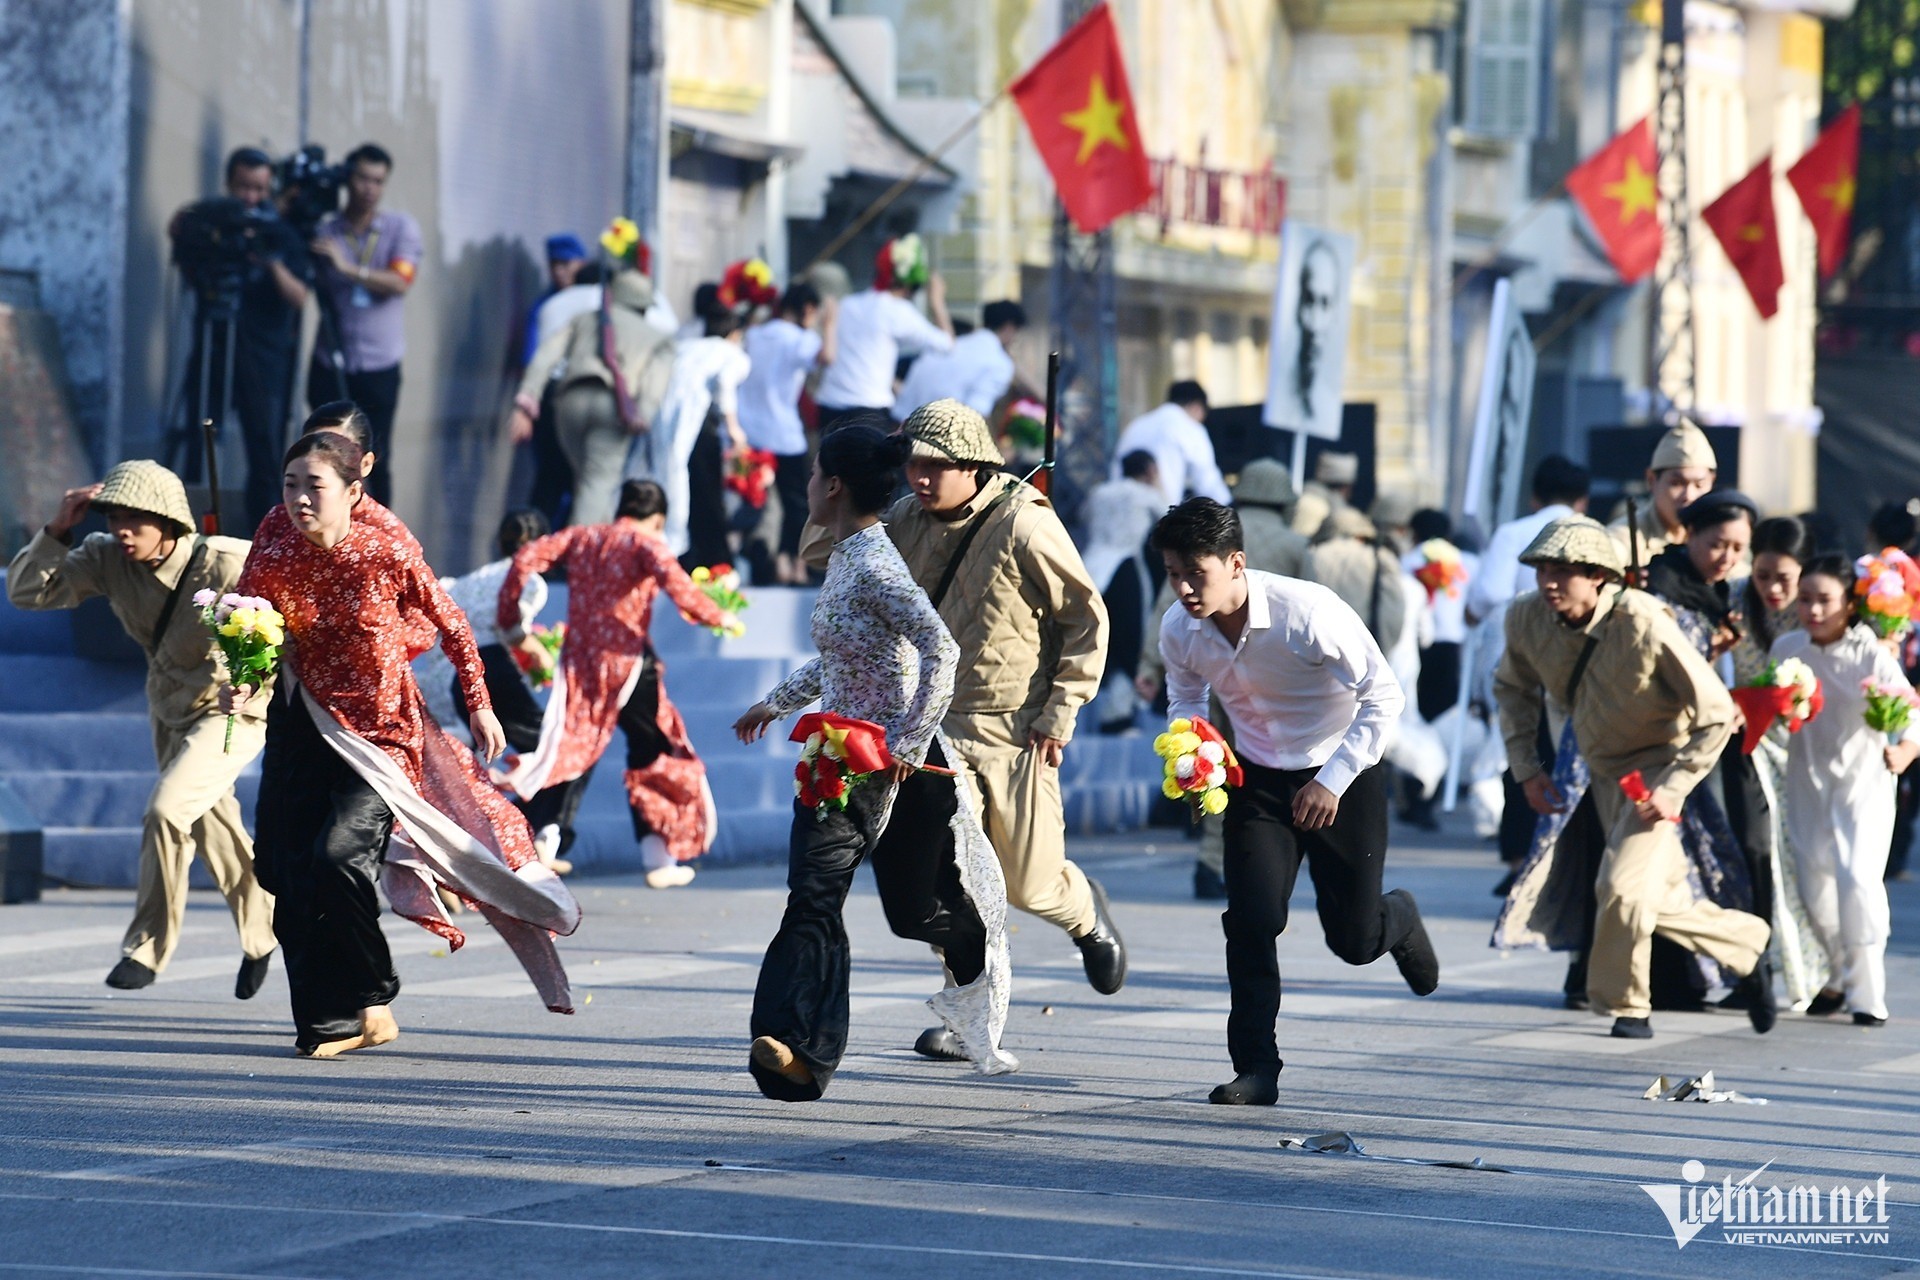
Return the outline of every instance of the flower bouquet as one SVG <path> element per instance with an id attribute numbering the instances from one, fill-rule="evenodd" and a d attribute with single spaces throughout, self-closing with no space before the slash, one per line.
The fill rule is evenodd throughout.
<path id="1" fill-rule="evenodd" d="M 560 622 L 551 627 L 536 625 L 528 627 L 527 634 L 539 644 L 546 654 L 543 660 L 517 646 L 511 650 L 516 663 L 534 689 L 544 689 L 551 685 L 556 671 L 559 654 L 567 632 L 566 622 Z"/>
<path id="2" fill-rule="evenodd" d="M 1433 538 L 1422 543 L 1418 550 L 1424 561 L 1412 573 L 1427 591 L 1430 603 L 1443 593 L 1450 598 L 1459 595 L 1459 586 L 1466 581 L 1468 574 L 1458 548 L 1444 538 Z"/>
<path id="3" fill-rule="evenodd" d="M 208 588 L 194 594 L 193 602 L 201 611 L 202 620 L 213 632 L 232 686 L 259 686 L 275 670 L 285 638 L 285 618 L 264 598 L 243 596 L 233 593 L 219 594 Z M 222 751 L 230 752 L 236 716 L 228 714 Z"/>
<path id="4" fill-rule="evenodd" d="M 616 216 L 598 239 L 615 263 L 633 268 L 644 273 L 650 271 L 650 252 L 636 224 L 629 218 Z"/>
<path id="5" fill-rule="evenodd" d="M 726 459 L 725 488 L 738 496 L 749 507 L 755 510 L 764 510 L 769 489 L 775 479 L 776 457 L 771 451 L 748 448 L 729 452 Z"/>
<path id="6" fill-rule="evenodd" d="M 795 796 L 823 822 L 830 814 L 846 810 L 852 789 L 867 780 L 873 773 L 892 767 L 893 759 L 885 743 L 885 730 L 875 723 L 824 713 L 812 713 L 798 719 L 789 739 L 803 743 L 801 757 L 795 768 Z"/>
<path id="7" fill-rule="evenodd" d="M 731 310 L 748 311 L 761 306 L 772 306 L 778 298 L 772 268 L 763 260 L 756 258 L 736 261 L 727 266 L 718 287 L 718 295 L 721 305 Z"/>
<path id="8" fill-rule="evenodd" d="M 876 255 L 875 288 L 885 290 L 896 288 L 917 289 L 927 284 L 931 275 L 930 266 L 923 241 L 917 234 L 910 233 L 887 242 Z"/>
<path id="9" fill-rule="evenodd" d="M 1243 785 L 1244 775 L 1232 751 L 1219 731 L 1202 717 L 1173 719 L 1167 732 L 1156 737 L 1152 746 L 1164 763 L 1163 794 L 1170 799 L 1187 799 L 1192 819 L 1197 822 L 1202 814 L 1221 814 L 1227 806 L 1226 787 Z"/>
<path id="10" fill-rule="evenodd" d="M 1016 456 L 1030 452 L 1038 452 L 1044 445 L 1046 409 L 1042 403 L 1028 398 L 1023 398 L 1013 402 L 1005 412 L 1003 434 Z"/>
<path id="11" fill-rule="evenodd" d="M 1872 627 L 1882 639 L 1892 638 L 1905 632 L 1916 618 L 1920 618 L 1920 568 L 1910 556 L 1896 548 L 1886 548 L 1879 555 L 1864 555 L 1855 562 L 1854 606 L 1860 619 Z"/>
<path id="12" fill-rule="evenodd" d="M 1803 661 L 1793 658 L 1770 662 L 1751 683 L 1733 688 L 1730 692 L 1745 718 L 1741 749 L 1743 754 L 1752 754 L 1766 734 L 1777 721 L 1784 721 L 1789 733 L 1796 733 L 1822 710 L 1825 701 L 1818 679 Z"/>
<path id="13" fill-rule="evenodd" d="M 1890 745 L 1899 745 L 1912 719 L 1913 710 L 1920 705 L 1920 699 L 1911 688 L 1903 684 L 1883 684 L 1869 677 L 1861 683 L 1866 705 L 1864 718 L 1868 727 L 1885 734 Z"/>
<path id="14" fill-rule="evenodd" d="M 737 615 L 749 607 L 750 602 L 740 590 L 740 576 L 730 565 L 721 564 L 710 567 L 697 567 L 689 574 L 692 580 L 714 604 L 724 611 L 735 616 L 732 625 L 710 628 L 715 635 L 737 637 L 745 633 L 744 624 L 740 622 Z"/>

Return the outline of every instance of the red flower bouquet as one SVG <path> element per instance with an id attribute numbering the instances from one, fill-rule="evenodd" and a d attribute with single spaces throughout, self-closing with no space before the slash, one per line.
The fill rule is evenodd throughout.
<path id="1" fill-rule="evenodd" d="M 819 820 L 848 807 L 851 789 L 865 782 L 873 773 L 892 767 L 893 759 L 885 743 L 885 730 L 875 723 L 824 713 L 812 713 L 798 719 L 789 739 L 803 743 L 801 757 L 795 768 L 795 794 L 802 804 L 814 810 Z"/>
<path id="2" fill-rule="evenodd" d="M 719 284 L 719 302 L 730 310 L 749 310 L 761 306 L 772 306 L 778 297 L 772 269 L 764 260 L 754 258 L 734 262 L 726 268 Z"/>
<path id="3" fill-rule="evenodd" d="M 726 461 L 725 488 L 738 496 L 749 507 L 755 510 L 764 509 L 768 492 L 775 478 L 776 457 L 771 451 L 748 448 L 729 452 Z"/>
<path id="4" fill-rule="evenodd" d="M 1459 595 L 1459 586 L 1467 580 L 1468 574 L 1458 549 L 1444 538 L 1434 538 L 1422 543 L 1418 549 L 1424 561 L 1412 574 L 1427 591 L 1430 603 L 1442 594 L 1452 597 Z"/>
<path id="5" fill-rule="evenodd" d="M 1795 733 L 1823 709 L 1824 700 L 1819 681 L 1800 659 L 1789 658 L 1770 662 L 1754 681 L 1730 690 L 1745 719 L 1741 749 L 1744 754 L 1752 754 L 1776 721 L 1784 720 L 1789 733 Z"/>

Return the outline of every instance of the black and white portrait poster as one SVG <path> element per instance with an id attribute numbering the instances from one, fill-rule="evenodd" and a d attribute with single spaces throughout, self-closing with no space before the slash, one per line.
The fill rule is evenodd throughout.
<path id="1" fill-rule="evenodd" d="M 1271 334 L 1269 386 L 1263 417 L 1266 426 L 1324 439 L 1338 439 L 1341 431 L 1343 372 L 1350 314 L 1354 248 L 1353 238 L 1289 220 L 1284 228 Z"/>
<path id="2" fill-rule="evenodd" d="M 1462 504 L 1462 514 L 1477 517 L 1484 528 L 1491 529 L 1518 516 L 1522 508 L 1523 473 L 1536 368 L 1534 345 L 1507 280 L 1496 282 L 1491 305 L 1486 351 L 1474 421 L 1467 485 Z"/>

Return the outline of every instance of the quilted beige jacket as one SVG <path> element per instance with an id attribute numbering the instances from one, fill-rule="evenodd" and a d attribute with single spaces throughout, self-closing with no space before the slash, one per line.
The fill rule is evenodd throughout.
<path id="1" fill-rule="evenodd" d="M 1043 736 L 1070 740 L 1077 710 L 1097 693 L 1105 661 L 1109 625 L 1104 605 L 1068 533 L 1044 495 L 1015 477 L 998 473 L 983 486 L 980 494 L 951 521 L 934 518 L 910 495 L 886 514 L 887 529 L 918 583 L 932 592 L 973 516 L 1009 486 L 1014 494 L 994 509 L 970 547 L 938 611 L 962 651 L 948 720 L 980 713 L 1025 712 L 1033 716 L 1030 728 Z"/>

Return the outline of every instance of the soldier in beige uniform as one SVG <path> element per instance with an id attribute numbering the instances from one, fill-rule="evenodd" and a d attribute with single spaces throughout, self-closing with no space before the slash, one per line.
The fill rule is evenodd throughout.
<path id="1" fill-rule="evenodd" d="M 1615 1037 L 1651 1037 L 1649 969 L 1652 937 L 1656 932 L 1741 974 L 1753 1027 L 1763 1033 L 1774 1025 L 1776 1006 L 1765 952 L 1771 928 L 1760 917 L 1693 898 L 1676 823 L 1688 795 L 1715 765 L 1737 722 L 1737 711 L 1726 688 L 1658 599 L 1619 583 L 1625 569 L 1605 528 L 1585 516 L 1571 516 L 1547 525 L 1520 558 L 1538 573 L 1539 590 L 1515 599 L 1506 616 L 1506 649 L 1494 683 L 1512 769 L 1536 813 L 1555 813 L 1565 801 L 1538 763 L 1534 743 L 1543 703 L 1556 722 L 1572 716 L 1574 736 L 1591 769 L 1591 791 L 1607 836 L 1596 888 L 1598 909 L 1590 956 L 1587 989 L 1593 1011 L 1615 1016 Z M 1650 795 L 1632 802 L 1621 781 L 1637 771 Z"/>
<path id="2" fill-rule="evenodd" d="M 251 544 L 226 537 L 196 537 L 183 485 L 175 475 L 154 461 L 123 461 L 100 484 L 68 491 L 56 516 L 12 561 L 6 585 L 13 605 L 34 610 L 73 608 L 90 597 L 105 595 L 120 622 L 148 656 L 147 695 L 160 774 L 144 818 L 135 915 L 123 941 L 123 957 L 106 980 L 120 990 L 146 987 L 165 968 L 177 944 L 183 920 L 191 859 L 198 851 L 233 913 L 244 951 L 234 994 L 249 999 L 263 983 L 273 949 L 272 899 L 255 880 L 251 845 L 234 791 L 235 780 L 263 748 L 265 698 L 256 698 L 236 719 L 231 752 L 223 750 L 227 721 L 216 708 L 220 675 L 215 644 L 192 599 L 200 590 L 232 591 Z M 111 532 L 96 533 L 71 546 L 71 530 L 94 507 L 104 510 Z"/>
<path id="3" fill-rule="evenodd" d="M 1294 508 L 1292 519 L 1293 530 L 1309 538 L 1316 536 L 1328 519 L 1348 506 L 1352 490 L 1358 479 L 1358 455 L 1336 451 L 1321 454 L 1316 462 L 1314 476 L 1306 484 Z"/>
<path id="4" fill-rule="evenodd" d="M 1671 543 L 1684 541 L 1686 535 L 1678 512 L 1714 487 L 1717 474 L 1717 458 L 1704 433 L 1691 423 L 1683 422 L 1668 431 L 1657 444 L 1645 477 L 1651 500 L 1641 505 L 1634 537 L 1630 538 L 1628 518 L 1623 515 L 1607 528 L 1618 548 L 1623 564 L 1637 564 L 1643 568 Z"/>
<path id="5" fill-rule="evenodd" d="M 915 411 L 901 426 L 914 445 L 906 470 L 913 492 L 885 514 L 886 527 L 917 582 L 929 595 L 961 650 L 954 696 L 942 726 L 1006 877 L 1008 903 L 1063 928 L 1079 947 L 1089 982 L 1104 995 L 1118 991 L 1125 980 L 1126 953 L 1101 888 L 1066 857 L 1064 815 L 1058 770 L 1080 707 L 1095 695 L 1104 666 L 1107 629 L 1106 610 L 1066 530 L 1043 493 L 999 469 L 1002 457 L 983 417 L 958 401 L 943 398 Z M 958 1056 L 943 1028 L 927 1032 L 916 1047 L 930 1057 Z"/>

